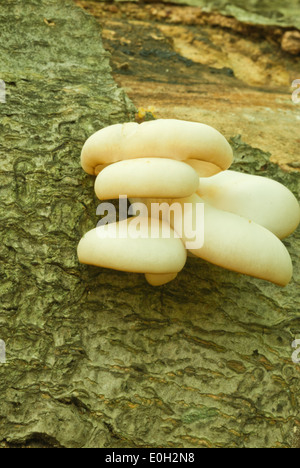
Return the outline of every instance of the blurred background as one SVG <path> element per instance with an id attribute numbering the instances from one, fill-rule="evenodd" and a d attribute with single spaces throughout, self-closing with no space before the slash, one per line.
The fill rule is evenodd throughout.
<path id="1" fill-rule="evenodd" d="M 241 134 L 245 142 L 271 153 L 271 160 L 286 170 L 300 168 L 298 149 L 300 141 L 298 127 L 300 118 L 299 107 L 292 102 L 292 84 L 300 75 L 300 0 L 282 1 L 266 0 L 262 1 L 222 0 L 206 1 L 202 0 L 146 1 L 120 1 L 110 2 L 75 0 L 77 4 L 96 17 L 102 26 L 104 46 L 111 54 L 111 64 L 115 80 L 122 86 L 139 110 L 138 118 L 143 118 L 147 112 L 157 117 L 203 121 L 216 127 L 228 137 L 234 134 Z"/>

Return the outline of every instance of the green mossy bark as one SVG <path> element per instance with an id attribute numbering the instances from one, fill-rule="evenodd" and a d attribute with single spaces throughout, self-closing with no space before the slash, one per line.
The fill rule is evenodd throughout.
<path id="1" fill-rule="evenodd" d="M 133 106 L 111 78 L 108 57 L 102 46 L 99 28 L 95 20 L 66 0 L 7 0 L 0 9 L 1 77 L 7 84 L 7 103 L 0 105 L 0 232 L 1 237 L 0 250 L 0 338 L 6 342 L 6 364 L 0 364 L 0 447 L 8 447 L 289 447 L 297 445 L 294 429 L 299 423 L 300 388 L 299 383 L 300 367 L 292 362 L 292 341 L 300 336 L 299 298 L 300 266 L 299 258 L 300 230 L 285 242 L 293 258 L 295 270 L 292 283 L 283 289 L 268 283 L 223 270 L 198 259 L 189 258 L 185 268 L 175 281 L 163 287 L 151 288 L 141 276 L 79 265 L 76 254 L 77 243 L 84 233 L 95 226 L 97 201 L 93 189 L 94 179 L 83 172 L 80 166 L 80 150 L 86 138 L 97 129 L 113 123 L 133 119 Z M 238 136 L 231 140 L 236 156 L 235 169 L 272 177 L 285 183 L 299 196 L 299 175 L 283 173 L 269 161 L 268 155 L 243 144 Z"/>

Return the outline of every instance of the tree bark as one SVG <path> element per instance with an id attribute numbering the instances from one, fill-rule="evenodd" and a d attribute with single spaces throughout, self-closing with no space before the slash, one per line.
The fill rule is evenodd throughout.
<path id="1" fill-rule="evenodd" d="M 223 270 L 199 259 L 189 258 L 187 264 L 176 280 L 162 287 L 152 288 L 141 275 L 124 273 L 78 264 L 76 252 L 77 244 L 84 233 L 95 226 L 97 201 L 93 189 L 94 179 L 83 172 L 80 166 L 80 150 L 86 138 L 95 131 L 107 125 L 134 119 L 134 107 L 122 90 L 115 85 L 110 73 L 109 58 L 102 45 L 99 26 L 93 18 L 67 0 L 7 0 L 1 7 L 1 78 L 6 82 L 6 103 L 0 103 L 1 131 L 0 159 L 1 201 L 0 339 L 5 343 L 6 363 L 0 363 L 0 447 L 47 447 L 298 447 L 299 407 L 299 366 L 292 361 L 292 342 L 300 336 L 299 301 L 300 266 L 299 258 L 300 236 L 299 230 L 285 242 L 293 258 L 295 275 L 290 285 L 285 288 Z M 244 143 L 237 135 L 231 141 L 235 154 L 235 169 L 271 177 L 284 183 L 299 197 L 299 173 L 285 173 L 269 161 L 269 155 Z"/>

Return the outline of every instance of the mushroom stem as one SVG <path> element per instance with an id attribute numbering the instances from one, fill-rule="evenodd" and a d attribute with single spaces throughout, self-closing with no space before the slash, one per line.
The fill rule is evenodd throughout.
<path id="1" fill-rule="evenodd" d="M 156 274 L 150 274 L 146 273 L 145 276 L 146 279 L 149 284 L 153 286 L 160 286 L 168 283 L 175 279 L 177 277 L 177 273 L 163 274 L 160 275 Z"/>

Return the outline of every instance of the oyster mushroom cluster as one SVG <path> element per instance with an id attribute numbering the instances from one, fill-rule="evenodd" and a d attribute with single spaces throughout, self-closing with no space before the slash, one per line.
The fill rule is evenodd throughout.
<path id="1" fill-rule="evenodd" d="M 81 159 L 82 168 L 89 174 L 96 175 L 95 190 L 99 200 L 113 200 L 125 195 L 133 202 L 143 203 L 149 208 L 156 203 L 167 203 L 169 207 L 176 201 L 182 208 L 181 220 L 176 220 L 176 215 L 167 219 L 156 218 L 156 235 L 152 236 L 151 223 L 140 224 L 141 236 L 129 236 L 130 223 L 137 221 L 135 217 L 100 226 L 88 232 L 81 240 L 78 247 L 78 259 L 82 263 L 129 272 L 143 273 L 151 285 L 161 285 L 173 280 L 184 267 L 188 253 L 224 268 L 284 286 L 290 282 L 293 273 L 292 260 L 282 240 L 296 229 L 300 221 L 300 206 L 294 195 L 282 184 L 264 177 L 245 174 L 228 170 L 233 162 L 232 148 L 222 134 L 206 124 L 176 120 L 160 119 L 151 122 L 116 124 L 98 131 L 87 140 L 82 150 Z M 194 222 L 199 204 L 204 206 L 202 227 L 205 242 L 200 246 L 194 247 L 184 230 L 178 236 L 178 223 Z M 162 232 L 168 227 L 169 236 L 165 237 Z"/>

